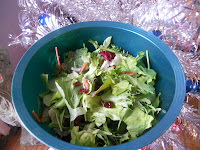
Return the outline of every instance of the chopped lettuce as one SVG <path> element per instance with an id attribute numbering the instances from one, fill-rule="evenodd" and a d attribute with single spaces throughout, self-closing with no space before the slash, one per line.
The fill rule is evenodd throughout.
<path id="1" fill-rule="evenodd" d="M 104 49 L 105 48 L 109 48 L 107 47 L 109 46 L 111 42 L 112 36 L 107 37 L 104 41 L 103 44 Z"/>
<path id="2" fill-rule="evenodd" d="M 123 59 L 120 65 L 116 67 L 122 72 L 123 71 L 129 71 L 136 72 L 137 59 L 134 57 L 130 55 L 127 57 L 123 57 Z"/>
<path id="3" fill-rule="evenodd" d="M 110 87 L 112 83 L 112 79 L 109 77 L 108 77 L 104 84 L 96 91 L 95 91 L 92 93 L 91 94 L 92 98 L 93 97 L 100 92 Z"/>
<path id="4" fill-rule="evenodd" d="M 151 128 L 156 121 L 156 115 L 161 109 L 159 107 L 160 101 L 159 99 L 161 94 L 156 95 L 156 91 L 154 87 L 156 78 L 156 72 L 152 69 L 150 67 L 148 51 L 146 51 L 146 63 L 143 63 L 143 57 L 145 60 L 145 52 L 139 52 L 135 58 L 111 43 L 112 35 L 104 40 L 103 44 L 99 44 L 97 41 L 89 40 L 90 43 L 94 45 L 95 51 L 91 52 L 87 49 L 85 45 L 81 48 L 74 51 L 70 51 L 65 54 L 64 62 L 62 66 L 64 70 L 58 70 L 52 77 L 47 74 L 42 74 L 41 78 L 46 89 L 47 90 L 38 96 L 39 100 L 43 102 L 40 106 L 45 105 L 50 121 L 49 126 L 55 130 L 58 135 L 62 135 L 69 142 L 73 144 L 92 147 L 101 146 L 109 146 L 123 143 L 135 139 L 142 134 L 148 129 Z M 80 74 L 79 72 L 82 68 L 87 61 L 88 65 L 83 70 Z M 69 134 L 64 134 L 66 132 Z"/>
<path id="5" fill-rule="evenodd" d="M 122 93 L 128 89 L 129 87 L 129 82 L 126 80 L 124 80 L 112 86 L 112 94 L 116 96 Z"/>
<path id="6" fill-rule="evenodd" d="M 140 135 L 144 132 L 143 131 L 151 127 L 152 127 L 152 123 L 151 122 L 155 119 L 152 116 L 147 114 L 142 111 L 137 107 L 133 107 L 133 109 L 129 109 L 126 113 L 123 119 L 127 126 L 127 129 L 131 136 L 131 139 L 135 139 Z"/>
<path id="7" fill-rule="evenodd" d="M 130 91 L 127 91 L 122 93 L 118 95 L 117 96 L 112 94 L 111 90 L 108 91 L 102 95 L 101 94 L 101 99 L 104 101 L 109 101 L 113 102 L 116 107 L 118 105 L 124 107 L 128 107 L 132 105 L 133 103 L 132 99 L 132 95 L 131 95 Z"/>
<path id="8" fill-rule="evenodd" d="M 85 126 L 83 130 L 79 131 L 79 126 L 76 126 L 72 128 L 71 135 L 71 143 L 74 144 L 84 146 L 88 146 L 93 147 L 97 146 L 96 138 L 98 134 L 99 137 L 102 137 L 107 135 L 111 135 L 112 134 L 99 130 L 101 129 L 96 129 L 94 123 L 90 123 Z"/>

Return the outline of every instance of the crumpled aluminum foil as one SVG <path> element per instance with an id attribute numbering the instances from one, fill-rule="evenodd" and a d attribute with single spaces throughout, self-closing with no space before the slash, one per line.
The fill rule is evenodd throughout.
<path id="1" fill-rule="evenodd" d="M 28 133 L 21 124 L 21 123 L 13 106 L 11 101 L 11 85 L 12 79 L 11 66 L 8 51 L 7 49 L 0 47 L 0 119 L 7 124 L 8 124 L 12 126 L 21 127 L 22 129 L 20 142 L 23 146 L 36 145 L 41 144 L 40 142 L 36 140 L 33 136 Z"/>
<path id="2" fill-rule="evenodd" d="M 199 59 L 200 51 L 200 0 L 183 0 L 179 1 L 175 0 L 100 0 L 76 0 L 72 1 L 68 0 L 18 0 L 21 10 L 19 13 L 19 25 L 22 31 L 20 35 L 9 34 L 9 38 L 13 41 L 10 42 L 9 46 L 16 44 L 21 44 L 23 47 L 28 48 L 38 40 L 50 32 L 67 25 L 78 22 L 97 20 L 103 20 L 116 21 L 131 24 L 150 32 L 154 30 L 159 30 L 161 33 L 162 39 L 173 51 L 178 58 L 182 65 L 186 76 L 192 78 L 200 79 L 200 63 Z M 151 144 L 150 145 L 151 149 L 159 149 L 159 147 L 165 149 L 166 144 L 174 149 L 185 149 L 185 146 L 178 139 L 180 132 L 188 131 L 195 140 L 198 140 L 199 134 L 199 126 L 200 114 L 195 113 L 196 109 L 191 107 L 185 102 L 178 118 L 182 123 L 179 132 L 174 132 L 172 127 L 168 129 L 165 134 Z M 38 17 L 42 14 L 47 14 L 51 17 L 45 19 L 47 25 L 43 25 L 38 22 Z M 200 101 L 199 93 L 188 93 L 189 99 L 192 97 L 196 97 Z M 195 53 L 186 52 L 193 49 Z M 150 147 L 146 147 L 143 149 L 147 149 Z"/>

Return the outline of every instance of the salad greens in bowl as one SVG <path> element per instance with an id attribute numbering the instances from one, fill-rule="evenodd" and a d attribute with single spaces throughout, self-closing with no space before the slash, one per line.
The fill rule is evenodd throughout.
<path id="1" fill-rule="evenodd" d="M 159 104 L 159 99 L 160 93 L 157 97 L 154 86 L 156 78 L 156 72 L 152 69 L 150 67 L 148 55 L 148 51 L 146 51 L 147 68 L 142 60 L 145 56 L 145 52 L 139 52 L 136 57 L 134 57 L 111 43 L 112 36 L 108 36 L 101 46 L 97 41 L 90 40 L 88 41 L 94 45 L 95 50 L 89 53 L 88 48 L 83 45 L 83 47 L 74 51 L 69 51 L 64 54 L 65 58 L 63 64 L 61 65 L 58 54 L 58 48 L 56 47 L 57 60 L 58 64 L 53 75 L 52 79 L 48 80 L 48 74 L 42 74 L 41 77 L 45 84 L 46 91 L 39 95 L 40 104 L 44 103 L 48 112 L 49 113 L 39 115 L 39 118 L 50 117 L 50 122 L 49 126 L 53 128 L 60 138 L 67 139 L 69 143 L 85 146 L 108 146 L 115 145 L 135 139 L 156 122 L 155 114 L 159 112 L 161 108 L 157 108 Z"/>
<path id="2" fill-rule="evenodd" d="M 103 21 L 92 21 L 73 24 L 55 31 L 47 35 L 34 44 L 24 55 L 16 68 L 12 85 L 12 95 L 14 106 L 19 117 L 26 129 L 39 140 L 45 144 L 56 149 L 98 149 L 109 149 L 112 147 L 116 149 L 126 149 L 124 148 L 138 149 L 154 141 L 166 131 L 176 118 L 181 108 L 184 99 L 185 93 L 184 75 L 180 63 L 173 53 L 160 39 L 141 29 L 130 25 L 117 22 Z"/>

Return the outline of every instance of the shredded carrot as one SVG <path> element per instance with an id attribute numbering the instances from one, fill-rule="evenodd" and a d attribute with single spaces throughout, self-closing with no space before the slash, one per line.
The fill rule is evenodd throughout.
<path id="1" fill-rule="evenodd" d="M 34 110 L 33 109 L 32 113 L 34 117 L 35 117 L 38 122 L 41 122 L 40 118 L 38 117 Z"/>
<path id="2" fill-rule="evenodd" d="M 55 48 L 57 60 L 59 66 L 61 71 L 63 71 L 63 69 L 61 65 L 58 52 L 58 48 L 56 46 Z"/>
<path id="3" fill-rule="evenodd" d="M 122 74 L 134 75 L 134 72 L 130 71 L 123 71 L 119 73 Z"/>
<path id="4" fill-rule="evenodd" d="M 89 63 L 87 62 L 83 63 L 83 64 L 80 70 L 79 75 L 80 73 L 81 75 L 82 71 L 83 73 Z"/>
<path id="5" fill-rule="evenodd" d="M 89 85 L 88 80 L 84 77 L 82 78 L 84 90 L 85 89 L 89 91 Z"/>

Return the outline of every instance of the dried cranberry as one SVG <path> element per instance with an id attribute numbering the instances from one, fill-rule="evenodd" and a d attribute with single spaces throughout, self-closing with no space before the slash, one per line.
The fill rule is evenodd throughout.
<path id="1" fill-rule="evenodd" d="M 89 91 L 86 89 L 81 89 L 80 88 L 79 93 L 87 93 Z"/>
<path id="2" fill-rule="evenodd" d="M 106 103 L 108 104 L 109 108 L 112 108 L 113 107 L 113 103 L 111 102 Z"/>
<path id="3" fill-rule="evenodd" d="M 104 106 L 106 108 L 110 108 L 110 107 L 107 102 Z"/>
<path id="4" fill-rule="evenodd" d="M 115 55 L 116 54 L 108 51 L 101 51 L 99 54 L 105 58 L 103 59 L 109 60 L 107 61 L 112 61 L 110 60 L 114 59 Z"/>
<path id="5" fill-rule="evenodd" d="M 78 116 L 74 121 L 74 125 L 77 126 L 78 126 L 81 121 L 83 120 L 83 116 Z"/>
<path id="6" fill-rule="evenodd" d="M 111 108 L 113 107 L 113 103 L 111 102 L 109 102 L 101 101 L 101 104 L 104 106 L 102 107 Z"/>
<path id="7" fill-rule="evenodd" d="M 81 85 L 81 83 L 77 81 L 78 82 L 75 82 L 74 86 L 76 87 Z"/>

